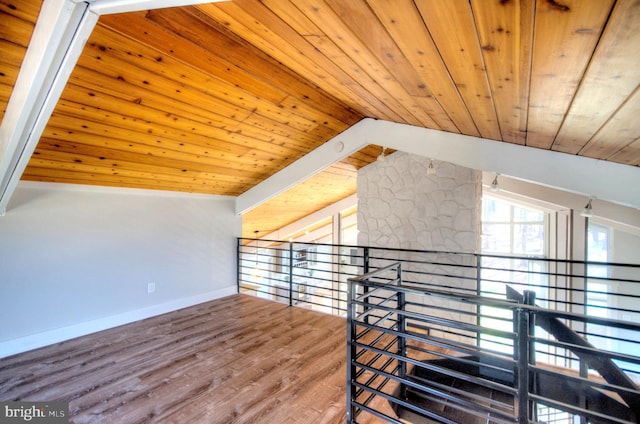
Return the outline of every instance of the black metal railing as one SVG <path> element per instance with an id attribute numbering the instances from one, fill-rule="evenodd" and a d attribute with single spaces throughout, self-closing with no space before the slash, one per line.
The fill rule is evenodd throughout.
<path id="1" fill-rule="evenodd" d="M 362 274 L 363 264 L 363 249 L 354 246 L 276 241 L 277 240 L 238 239 L 238 291 L 287 304 L 345 317 L 347 308 L 347 279 Z"/>
<path id="2" fill-rule="evenodd" d="M 348 310 L 362 317 L 357 326 L 372 340 L 359 338 L 355 346 L 360 350 L 366 341 L 371 346 L 359 356 L 376 365 L 360 364 L 359 372 L 373 381 L 364 387 L 353 400 L 359 405 L 356 414 L 383 415 L 393 423 L 397 413 L 436 416 L 442 422 L 471 422 L 473 418 L 487 422 L 518 422 L 518 415 L 527 412 L 529 422 L 627 422 L 624 414 L 629 410 L 625 395 L 636 389 L 602 379 L 601 368 L 591 356 L 615 365 L 635 384 L 640 380 L 640 364 L 637 359 L 640 340 L 636 323 L 640 321 L 640 265 L 576 261 L 550 260 L 538 257 L 505 256 L 313 243 L 286 242 L 274 240 L 238 239 L 238 291 L 300 307 L 346 316 Z M 385 267 L 402 264 L 401 281 L 398 290 L 388 292 L 363 282 L 357 310 L 348 306 L 348 280 L 370 272 L 393 272 Z M 492 401 L 487 403 L 485 395 L 452 386 L 462 380 L 467 376 L 484 380 L 474 387 L 481 392 L 491 390 Z M 563 393 L 579 393 L 578 397 L 563 399 L 538 387 L 565 387 Z M 605 402 L 614 419 L 602 418 L 591 407 L 596 401 Z M 525 403 L 515 385 L 526 376 L 530 387 Z M 456 411 L 465 417 L 447 421 L 436 413 L 440 409 Z M 529 320 L 527 337 L 517 337 L 525 321 L 518 311 L 525 311 Z M 527 373 L 519 373 L 519 362 L 524 356 L 524 339 L 527 346 Z M 559 337 L 551 331 L 560 331 L 556 321 L 572 331 Z M 416 398 L 435 403 L 425 412 Z M 556 370 L 563 371 L 563 386 L 554 379 Z M 593 392 L 613 393 L 615 403 Z M 386 276 L 378 283 L 392 282 L 398 276 Z M 391 317 L 397 317 L 398 302 L 403 305 L 396 324 Z M 588 343 L 576 344 L 573 335 Z M 519 410 L 517 405 L 527 403 L 530 407 Z M 376 306 L 365 313 L 368 302 Z M 378 370 L 378 361 L 385 363 L 385 368 Z M 378 323 L 385 314 L 384 326 Z M 364 402 L 362 396 L 373 398 Z"/>
<path id="3" fill-rule="evenodd" d="M 348 418 L 348 422 L 355 422 L 364 415 L 372 415 L 397 424 L 419 416 L 450 423 L 526 423 L 545 422 L 568 423 L 580 422 L 635 423 L 640 415 L 640 391 L 635 378 L 640 365 L 640 325 L 631 322 L 549 310 L 535 305 L 535 292 L 528 290 L 516 297 L 517 290 L 511 289 L 511 300 L 452 291 L 420 288 L 404 280 L 404 270 L 398 262 L 350 280 L 348 323 Z M 510 317 L 510 327 L 492 328 L 481 326 L 474 316 L 483 306 L 501 311 L 503 317 Z M 588 342 L 582 329 L 598 325 L 600 336 L 616 340 L 618 346 L 604 350 Z M 554 349 L 570 363 L 577 362 L 576 368 L 558 366 L 536 358 L 537 353 Z M 509 341 L 509 349 L 496 350 L 493 343 L 483 343 L 483 334 Z"/>

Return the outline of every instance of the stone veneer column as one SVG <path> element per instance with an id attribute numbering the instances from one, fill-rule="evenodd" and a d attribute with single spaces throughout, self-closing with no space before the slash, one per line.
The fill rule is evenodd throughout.
<path id="1" fill-rule="evenodd" d="M 358 200 L 358 244 L 371 246 L 475 253 L 479 252 L 481 228 L 480 221 L 482 187 L 481 182 L 481 172 L 449 163 L 433 161 L 437 172 L 430 176 L 427 171 L 430 160 L 424 157 L 397 152 L 386 157 L 384 161 L 378 161 L 361 169 L 358 174 L 357 190 Z"/>
<path id="2" fill-rule="evenodd" d="M 357 191 L 358 197 L 358 244 L 373 247 L 411 249 L 388 255 L 403 262 L 403 275 L 409 275 L 412 284 L 422 284 L 431 288 L 446 287 L 446 289 L 468 294 L 476 294 L 476 261 L 473 255 L 448 254 L 443 252 L 478 253 L 480 245 L 481 172 L 447 163 L 434 161 L 436 174 L 428 175 L 429 158 L 397 152 L 362 169 L 358 173 Z M 412 303 L 408 310 L 474 325 L 476 320 L 476 309 L 473 305 L 416 295 L 408 295 L 406 299 Z M 428 331 L 435 336 L 470 344 L 477 343 L 477 333 L 464 331 L 452 332 L 437 325 L 431 325 Z M 383 259 L 377 259 L 370 263 L 372 269 L 389 263 Z M 375 256 L 388 256 L 385 252 L 376 251 Z M 434 253 L 423 253 L 418 251 L 431 251 Z"/>

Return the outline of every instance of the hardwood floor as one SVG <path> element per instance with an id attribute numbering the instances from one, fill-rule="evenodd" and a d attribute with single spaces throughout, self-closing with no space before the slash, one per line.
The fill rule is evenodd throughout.
<path id="1" fill-rule="evenodd" d="M 345 423 L 345 388 L 346 324 L 344 319 L 287 306 L 244 295 L 235 295 L 218 300 L 0 360 L 0 400 L 70 401 L 70 423 L 77 423 L 283 423 Z"/>

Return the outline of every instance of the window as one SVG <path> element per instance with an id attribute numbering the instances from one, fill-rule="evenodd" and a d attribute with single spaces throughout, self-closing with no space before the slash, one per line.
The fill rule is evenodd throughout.
<path id="1" fill-rule="evenodd" d="M 535 261 L 536 257 L 542 259 L 547 256 L 548 246 L 547 234 L 548 214 L 544 211 L 526 207 L 502 199 L 486 196 L 482 200 L 482 253 L 510 256 L 508 258 L 498 257 L 483 258 L 480 291 L 483 296 L 505 298 L 507 284 L 522 294 L 524 290 L 535 290 L 539 306 L 545 306 L 548 295 L 546 271 L 546 263 L 542 261 Z M 483 306 L 480 310 L 480 324 L 485 327 L 509 331 L 513 328 L 511 313 L 502 309 Z M 482 347 L 503 352 L 512 350 L 511 341 L 494 336 L 482 335 L 480 342 Z"/>
<path id="2" fill-rule="evenodd" d="M 544 256 L 546 252 L 546 240 L 545 236 L 546 214 L 542 211 L 525 208 L 496 198 L 484 197 L 482 201 L 482 252 L 509 255 Z"/>
<path id="3" fill-rule="evenodd" d="M 604 318 L 610 318 L 610 313 L 614 307 L 614 297 L 610 296 L 610 292 L 614 292 L 611 281 L 601 280 L 609 277 L 609 265 L 589 264 L 587 270 L 586 311 L 588 316 Z M 608 262 L 610 255 L 610 232 L 608 227 L 589 222 L 587 232 L 587 261 Z M 613 333 L 612 328 L 591 324 L 587 324 L 588 340 L 600 348 L 610 350 L 614 348 Z"/>

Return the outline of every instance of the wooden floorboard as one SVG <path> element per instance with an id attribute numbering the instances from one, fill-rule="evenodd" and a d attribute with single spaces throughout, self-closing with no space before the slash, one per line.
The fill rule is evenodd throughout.
<path id="1" fill-rule="evenodd" d="M 65 401 L 70 403 L 70 423 L 84 423 L 321 423 L 345 423 L 346 324 L 344 319 L 243 295 L 235 295 L 0 360 L 0 401 Z"/>

